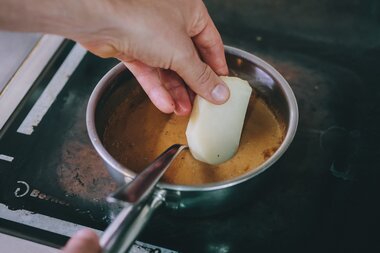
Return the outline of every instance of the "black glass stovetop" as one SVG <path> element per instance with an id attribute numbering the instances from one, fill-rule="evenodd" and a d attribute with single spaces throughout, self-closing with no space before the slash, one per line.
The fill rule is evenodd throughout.
<path id="1" fill-rule="evenodd" d="M 379 185 L 380 167 L 380 150 L 378 146 L 380 134 L 380 84 L 379 79 L 380 47 L 360 49 L 333 42 L 320 42 L 286 35 L 230 25 L 222 26 L 220 30 L 226 44 L 240 48 L 257 55 L 275 67 L 289 83 L 297 98 L 300 114 L 298 130 L 293 142 L 283 157 L 270 169 L 274 171 L 258 196 L 252 197 L 251 203 L 222 214 L 208 217 L 188 218 L 171 216 L 162 211 L 156 213 L 138 239 L 145 242 L 182 252 L 277 252 L 281 251 L 336 252 L 374 252 L 380 248 L 377 242 L 380 223 Z M 26 210 L 100 230 L 104 230 L 110 221 L 110 209 L 104 198 L 117 188 L 89 141 L 85 124 L 85 112 L 89 96 L 98 81 L 118 61 L 101 59 L 87 54 L 39 125 L 30 136 L 17 133 L 17 129 L 51 76 L 48 70 L 33 88 L 17 113 L 7 131 L 2 133 L 0 141 L 0 153 L 11 154 L 14 158 L 13 162 L 0 161 L 0 202 L 12 210 Z M 37 233 L 2 220 L 0 224 L 2 229 L 49 244 L 60 246 L 66 241 L 67 237 L 45 232 Z M 62 51 L 68 50 L 73 44 L 69 42 Z"/>

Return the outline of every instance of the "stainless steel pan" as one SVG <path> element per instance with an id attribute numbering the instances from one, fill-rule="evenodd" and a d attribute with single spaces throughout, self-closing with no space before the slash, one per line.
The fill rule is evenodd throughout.
<path id="1" fill-rule="evenodd" d="M 235 75 L 247 80 L 255 89 L 271 106 L 286 126 L 286 134 L 283 142 L 276 152 L 258 168 L 232 180 L 197 186 L 189 186 L 158 183 L 151 194 L 138 203 L 132 203 L 124 202 L 125 207 L 113 224 L 107 230 L 107 238 L 103 237 L 102 245 L 104 249 L 114 252 L 116 248 L 124 249 L 129 247 L 154 211 L 159 207 L 163 207 L 169 212 L 173 212 L 178 215 L 209 215 L 233 207 L 249 200 L 263 177 L 265 171 L 282 156 L 291 143 L 296 132 L 298 121 L 298 109 L 296 99 L 288 83 L 274 68 L 260 58 L 241 50 L 226 45 L 225 49 L 227 61 L 231 75 Z M 140 89 L 139 85 L 123 64 L 119 64 L 107 73 L 95 88 L 88 103 L 87 114 L 87 128 L 89 136 L 96 150 L 105 163 L 109 172 L 115 180 L 122 184 L 132 181 L 136 175 L 133 171 L 122 165 L 109 154 L 101 142 L 105 127 L 112 112 L 134 89 Z"/>

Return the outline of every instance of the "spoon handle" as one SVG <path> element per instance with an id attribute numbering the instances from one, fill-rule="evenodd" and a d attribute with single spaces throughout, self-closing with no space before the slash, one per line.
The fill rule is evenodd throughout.
<path id="1" fill-rule="evenodd" d="M 149 165 L 128 184 L 126 184 L 119 188 L 116 192 L 109 196 L 108 200 L 112 202 L 112 199 L 130 203 L 135 203 L 144 200 L 153 190 L 155 186 L 172 162 L 181 151 L 187 147 L 186 145 L 174 144 L 165 151 Z"/>
<path id="2" fill-rule="evenodd" d="M 133 181 L 125 185 L 107 198 L 108 202 L 122 202 L 125 206 L 112 223 L 109 225 L 100 239 L 100 244 L 103 252 L 116 253 L 126 252 L 132 245 L 134 241 L 155 210 L 159 207 L 164 200 L 165 196 L 164 190 L 154 190 L 155 186 L 172 162 L 181 151 L 188 147 L 185 145 L 175 144 L 169 148 L 147 167 L 144 171 L 137 175 Z"/>

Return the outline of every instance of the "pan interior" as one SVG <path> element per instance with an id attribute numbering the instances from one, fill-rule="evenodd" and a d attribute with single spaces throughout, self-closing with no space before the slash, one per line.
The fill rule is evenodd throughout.
<path id="1" fill-rule="evenodd" d="M 112 110 L 107 109 L 109 115 L 102 132 L 103 144 L 107 150 L 116 160 L 127 168 L 137 173 L 143 169 L 168 147 L 175 143 L 186 143 L 185 133 L 188 117 L 164 114 L 157 110 L 133 78 L 124 78 L 120 83 L 108 100 L 112 102 Z M 270 105 L 270 101 L 262 91 L 263 87 L 253 85 L 255 90 L 249 104 L 239 149 L 236 155 L 225 163 L 215 166 L 205 164 L 194 159 L 188 151 L 184 151 L 175 161 L 161 180 L 166 183 L 180 185 L 201 185 L 226 181 L 254 171 L 272 155 L 280 146 L 284 138 L 286 130 L 286 124 L 283 119 L 284 118 L 274 106 Z M 115 101 L 119 101 L 116 106 Z"/>

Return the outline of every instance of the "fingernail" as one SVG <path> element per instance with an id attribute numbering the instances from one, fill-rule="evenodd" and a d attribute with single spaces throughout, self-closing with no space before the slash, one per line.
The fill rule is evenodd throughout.
<path id="1" fill-rule="evenodd" d="M 222 84 L 217 84 L 219 85 L 215 86 L 211 93 L 212 98 L 216 101 L 221 103 L 224 102 L 228 99 L 229 95 L 229 91 L 226 85 Z"/>

